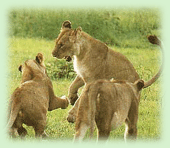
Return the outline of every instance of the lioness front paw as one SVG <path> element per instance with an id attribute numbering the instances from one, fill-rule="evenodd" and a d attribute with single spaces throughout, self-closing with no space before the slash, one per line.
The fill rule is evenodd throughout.
<path id="1" fill-rule="evenodd" d="M 71 105 L 75 105 L 74 104 L 78 98 L 78 97 L 77 93 L 72 94 L 74 93 L 70 93 L 68 98 L 69 98 Z"/>
<path id="2" fill-rule="evenodd" d="M 71 123 L 74 123 L 76 118 L 75 117 L 74 115 L 70 115 L 70 113 L 67 117 L 67 121 Z"/>

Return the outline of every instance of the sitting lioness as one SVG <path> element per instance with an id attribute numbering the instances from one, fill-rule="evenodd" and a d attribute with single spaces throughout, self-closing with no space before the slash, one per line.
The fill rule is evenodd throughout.
<path id="1" fill-rule="evenodd" d="M 98 129 L 98 138 L 102 140 L 106 140 L 109 136 L 110 132 L 112 128 L 114 129 L 121 125 L 125 121 L 126 127 L 124 137 L 128 139 L 136 139 L 137 135 L 137 126 L 138 114 L 138 110 L 140 91 L 144 86 L 144 80 L 138 80 L 132 83 L 126 81 L 106 80 L 97 80 L 97 81 L 86 85 L 79 99 L 80 100 L 77 112 L 76 125 L 76 129 L 75 140 L 82 140 L 88 128 L 90 128 L 91 134 L 90 136 L 92 136 L 94 130 L 95 122 Z"/>
<path id="2" fill-rule="evenodd" d="M 77 93 L 79 88 L 85 84 L 83 83 L 90 83 L 95 81 L 99 79 L 105 79 L 109 80 L 112 78 L 120 80 L 126 80 L 132 83 L 139 79 L 139 76 L 132 64 L 125 56 L 120 53 L 115 51 L 110 48 L 105 44 L 99 40 L 95 39 L 86 33 L 79 27 L 76 29 L 71 29 L 71 21 L 64 21 L 62 25 L 61 31 L 56 40 L 56 44 L 54 49 L 52 53 L 54 57 L 61 59 L 62 58 L 70 56 L 70 57 L 74 56 L 74 68 L 77 74 L 76 78 L 71 85 L 69 89 L 69 98 L 72 105 L 74 104 L 78 97 Z M 161 73 L 161 68 L 158 73 L 154 77 L 148 81 L 144 83 L 144 88 L 145 88 L 153 84 L 157 80 Z M 151 43 L 155 44 L 160 45 L 159 39 L 155 36 L 151 36 L 147 39 L 154 41 Z"/>
<path id="3" fill-rule="evenodd" d="M 46 136 L 44 129 L 46 125 L 46 115 L 48 110 L 50 111 L 59 108 L 65 109 L 68 105 L 68 99 L 64 97 L 65 98 L 60 98 L 55 96 L 54 93 L 52 83 L 48 76 L 47 77 L 46 69 L 44 64 L 43 55 L 40 53 L 38 53 L 35 60 L 28 60 L 24 62 L 24 64 L 19 67 L 19 69 L 22 73 L 22 80 L 20 86 L 16 88 L 10 99 L 9 110 L 9 117 L 8 126 L 10 134 L 11 135 L 15 137 L 17 133 L 21 136 L 25 136 L 27 133 L 26 129 L 22 126 L 23 123 L 34 128 L 35 132 L 35 136 L 38 137 Z"/>

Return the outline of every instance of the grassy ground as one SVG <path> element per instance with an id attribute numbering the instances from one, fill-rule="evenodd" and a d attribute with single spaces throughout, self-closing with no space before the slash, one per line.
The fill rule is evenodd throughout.
<path id="1" fill-rule="evenodd" d="M 21 74 L 18 70 L 18 66 L 22 64 L 25 60 L 30 59 L 34 59 L 38 52 L 42 52 L 45 57 L 45 63 L 46 65 L 51 62 L 55 60 L 51 55 L 52 50 L 54 46 L 54 41 L 48 41 L 43 39 L 19 38 L 12 37 L 8 39 L 9 48 L 8 53 L 9 57 L 8 62 L 8 99 L 16 87 L 20 84 Z M 139 109 L 138 132 L 138 139 L 143 140 L 155 140 L 161 138 L 161 120 L 160 116 L 161 112 L 161 87 L 160 83 L 161 79 L 160 79 L 150 87 L 143 90 L 142 92 L 140 105 Z M 142 79 L 147 80 L 155 74 L 159 68 L 160 64 L 160 50 L 153 46 L 150 50 L 146 48 L 144 49 L 121 48 L 111 47 L 115 50 L 120 52 L 129 58 L 129 59 L 133 64 Z M 51 140 L 53 139 L 62 140 L 68 139 L 72 140 L 75 132 L 74 128 L 74 124 L 68 123 L 66 119 L 68 112 L 72 107 L 70 104 L 67 109 L 63 110 L 59 109 L 48 113 L 46 132 Z M 69 86 L 73 79 L 59 79 L 57 80 L 53 80 L 54 89 L 57 96 L 67 95 Z M 124 131 L 124 124 L 121 127 L 114 131 L 112 131 L 109 140 L 116 139 L 123 139 Z M 23 125 L 27 128 L 28 132 L 26 139 L 34 139 L 34 133 L 33 128 Z M 94 138 L 95 139 L 97 134 L 95 129 Z M 88 132 L 85 136 L 88 137 Z"/>

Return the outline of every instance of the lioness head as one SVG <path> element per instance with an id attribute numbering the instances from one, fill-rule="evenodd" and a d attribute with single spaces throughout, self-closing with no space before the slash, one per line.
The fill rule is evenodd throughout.
<path id="1" fill-rule="evenodd" d="M 61 59 L 65 57 L 69 57 L 68 56 L 72 57 L 74 55 L 78 55 L 79 53 L 79 38 L 81 34 L 82 29 L 81 28 L 81 27 L 76 28 L 78 29 L 73 30 L 71 27 L 71 22 L 69 21 L 64 21 L 61 28 L 60 34 L 59 34 L 57 39 L 56 40 L 56 44 L 54 49 L 52 53 L 53 56 L 58 58 Z"/>
<path id="2" fill-rule="evenodd" d="M 38 76 L 42 76 L 47 75 L 46 73 L 46 69 L 44 63 L 44 58 L 42 54 L 40 53 L 38 53 L 35 59 L 36 60 L 28 60 L 23 63 L 25 64 L 20 65 L 18 69 L 19 69 L 20 72 L 22 72 L 22 80 L 21 84 L 22 83 L 26 81 L 31 80 L 35 77 Z"/>

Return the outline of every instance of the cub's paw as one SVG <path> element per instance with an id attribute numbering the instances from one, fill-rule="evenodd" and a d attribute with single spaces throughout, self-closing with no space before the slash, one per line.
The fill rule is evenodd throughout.
<path id="1" fill-rule="evenodd" d="M 61 109 L 66 109 L 68 107 L 69 103 L 69 101 L 67 97 L 66 96 L 63 96 L 60 98 L 64 100 L 62 101 L 64 101 L 62 106 Z"/>

